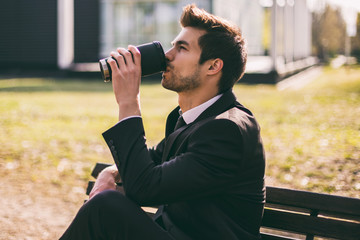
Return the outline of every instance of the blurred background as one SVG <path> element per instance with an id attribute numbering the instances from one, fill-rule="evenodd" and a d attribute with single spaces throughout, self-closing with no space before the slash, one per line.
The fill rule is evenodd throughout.
<path id="1" fill-rule="evenodd" d="M 359 23 L 357 19 L 360 1 L 352 0 L 228 0 L 226 2 L 218 0 L 132 0 L 39 0 L 33 1 L 16 0 L 3 2 L 0 11 L 1 36 L 0 41 L 0 71 L 14 73 L 26 70 L 57 70 L 68 72 L 98 72 L 97 62 L 99 58 L 108 56 L 110 52 L 120 46 L 136 45 L 156 40 L 161 42 L 166 50 L 170 47 L 170 43 L 179 30 L 178 22 L 183 6 L 192 2 L 214 14 L 225 17 L 240 26 L 248 44 L 249 61 L 244 81 L 257 82 L 276 82 L 282 78 L 321 62 L 327 63 L 337 55 L 360 57 Z M 356 59 L 342 58 L 342 61 L 352 62 Z"/>
<path id="2" fill-rule="evenodd" d="M 249 57 L 245 76 L 233 89 L 240 102 L 251 109 L 260 124 L 267 160 L 266 185 L 360 198 L 360 190 L 360 1 L 354 0 L 178 0 L 13 0 L 0 2 L 0 239 L 58 239 L 65 230 L 86 198 L 85 189 L 95 162 L 113 163 L 110 152 L 100 134 L 117 123 L 117 108 L 111 85 L 103 83 L 99 70 L 98 59 L 108 56 L 118 46 L 136 45 L 157 40 L 161 42 L 165 51 L 170 48 L 170 43 L 180 30 L 178 21 L 184 5 L 194 2 L 201 8 L 230 20 L 240 26 L 247 41 Z M 159 74 L 144 78 L 141 87 L 142 117 L 144 121 L 148 147 L 154 145 L 164 137 L 165 116 L 177 105 L 177 94 L 162 89 Z"/>

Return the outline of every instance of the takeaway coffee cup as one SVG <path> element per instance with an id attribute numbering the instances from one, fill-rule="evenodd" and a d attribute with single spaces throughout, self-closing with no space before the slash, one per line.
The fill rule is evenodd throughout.
<path id="1" fill-rule="evenodd" d="M 143 45 L 136 46 L 141 54 L 141 62 L 142 76 L 146 76 L 160 72 L 165 71 L 166 67 L 166 63 L 165 56 L 162 46 L 159 41 L 154 41 L 150 43 L 141 44 Z M 108 61 L 109 57 L 108 58 L 100 59 L 99 62 L 102 77 L 105 83 L 111 81 L 112 77 L 112 73 L 111 68 L 107 61 Z"/>

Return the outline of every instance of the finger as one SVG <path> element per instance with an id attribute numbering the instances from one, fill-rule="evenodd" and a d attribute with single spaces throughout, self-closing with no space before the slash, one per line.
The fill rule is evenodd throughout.
<path id="1" fill-rule="evenodd" d="M 128 48 L 129 50 L 132 54 L 134 62 L 136 66 L 141 66 L 141 54 L 139 50 L 139 49 L 132 45 L 129 45 Z"/>
<path id="2" fill-rule="evenodd" d="M 122 55 L 125 61 L 126 65 L 130 65 L 133 64 L 133 60 L 132 55 L 129 51 L 123 48 L 118 48 L 117 50 L 120 55 Z"/>
<path id="3" fill-rule="evenodd" d="M 120 54 L 118 52 L 112 51 L 110 55 L 115 59 L 119 68 L 121 68 L 121 64 L 122 65 L 126 64 L 125 61 L 124 57 Z"/>
<path id="4" fill-rule="evenodd" d="M 107 62 L 110 66 L 112 71 L 113 71 L 118 68 L 118 66 L 117 61 L 116 61 L 111 57 L 110 56 L 107 60 Z"/>

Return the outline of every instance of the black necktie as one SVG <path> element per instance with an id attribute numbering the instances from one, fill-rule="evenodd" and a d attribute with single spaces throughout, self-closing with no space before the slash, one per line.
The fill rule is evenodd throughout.
<path id="1" fill-rule="evenodd" d="M 178 119 L 174 129 L 174 131 L 180 128 L 185 125 L 186 125 L 186 123 L 181 115 Z"/>

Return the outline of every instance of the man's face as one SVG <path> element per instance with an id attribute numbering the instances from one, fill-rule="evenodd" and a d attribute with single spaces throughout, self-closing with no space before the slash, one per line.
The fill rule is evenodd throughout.
<path id="1" fill-rule="evenodd" d="M 203 67 L 199 63 L 201 52 L 200 46 L 198 44 L 198 38 L 206 32 L 192 27 L 186 27 L 182 29 L 182 30 L 172 43 L 173 47 L 169 50 L 165 54 L 167 61 L 167 67 L 165 72 L 163 73 L 162 84 L 164 88 L 178 92 L 178 93 L 195 89 L 200 86 L 204 75 L 203 72 Z"/>

